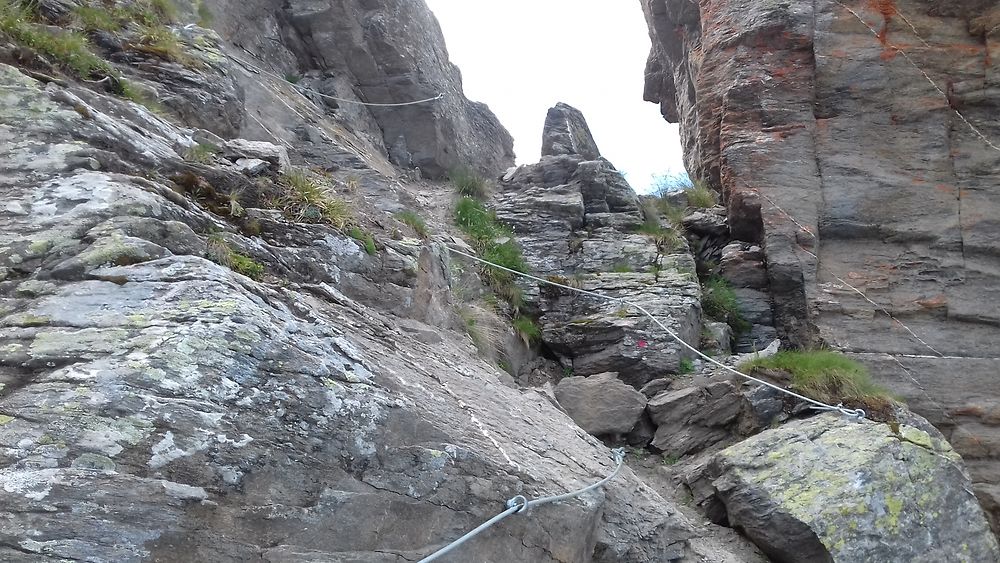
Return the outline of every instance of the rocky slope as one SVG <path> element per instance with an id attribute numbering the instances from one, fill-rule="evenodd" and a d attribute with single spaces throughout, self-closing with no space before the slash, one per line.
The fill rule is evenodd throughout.
<path id="1" fill-rule="evenodd" d="M 518 339 L 484 278 L 452 249 L 470 250 L 453 224 L 454 188 L 419 178 L 458 166 L 500 174 L 510 160 L 509 137 L 486 109 L 465 99 L 432 16 L 419 1 L 97 2 L 0 2 L 0 482 L 0 561 L 417 561 L 505 508 L 507 499 L 560 494 L 598 481 L 615 467 L 605 442 L 625 439 L 672 457 L 635 449 L 620 474 L 599 490 L 512 516 L 451 555 L 451 561 L 624 562 L 674 561 L 757 562 L 804 550 L 846 561 L 868 547 L 891 556 L 934 554 L 929 545 L 974 562 L 998 558 L 961 462 L 934 429 L 901 413 L 896 426 L 830 414 L 760 431 L 802 413 L 802 408 L 708 370 L 692 378 L 671 377 L 687 358 L 676 343 L 654 332 L 644 318 L 525 284 L 524 314 L 536 315 L 544 330 L 532 349 Z M 691 254 L 627 187 L 571 107 L 557 106 L 547 125 L 548 153 L 539 164 L 507 171 L 490 204 L 512 227 L 536 273 L 640 301 L 692 342 L 698 339 L 700 311 Z M 465 309 L 487 310 L 492 339 L 522 383 L 533 378 L 559 379 L 566 364 L 578 372 L 555 387 L 519 387 L 476 338 Z M 596 401 L 612 407 L 611 399 L 630 401 L 629 418 L 614 410 L 591 425 L 573 419 Z M 765 533 L 768 514 L 797 531 L 783 545 Z M 845 481 L 867 484 L 833 499 L 820 494 Z M 928 542 L 911 547 L 906 525 L 927 529 Z M 867 516 L 857 531 L 842 520 L 863 505 Z M 361 102 L 421 102 L 399 107 L 356 105 Z M 822 465 L 841 467 L 834 483 Z M 831 508 L 814 515 L 806 501 Z M 518 353 L 529 374 L 513 366 Z"/>
<path id="2" fill-rule="evenodd" d="M 654 45 L 647 68 L 646 99 L 659 104 L 666 120 L 680 122 L 688 170 L 724 194 L 733 239 L 763 245 L 772 310 L 781 337 L 802 347 L 822 342 L 849 351 L 872 367 L 882 381 L 945 432 L 969 465 L 980 497 L 996 523 L 1000 477 L 1000 397 L 997 375 L 1000 316 L 996 305 L 1000 256 L 996 242 L 1000 146 L 998 50 L 1000 14 L 994 2 L 975 0 L 941 3 L 912 0 L 805 2 L 643 0 Z"/>

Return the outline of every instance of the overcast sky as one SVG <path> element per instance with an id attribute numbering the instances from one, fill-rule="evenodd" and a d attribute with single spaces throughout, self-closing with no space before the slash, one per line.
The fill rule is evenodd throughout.
<path id="1" fill-rule="evenodd" d="M 499 2 L 460 0 L 426 0 L 442 25 L 451 60 L 461 68 L 467 97 L 487 103 L 514 137 L 518 164 L 533 163 L 539 159 L 543 124 L 547 109 L 561 100 L 583 111 L 603 155 L 625 174 L 636 191 L 646 191 L 652 174 L 683 172 L 677 126 L 664 122 L 656 105 L 642 100 L 645 63 L 650 46 L 648 32 L 638 0 L 506 0 Z"/>

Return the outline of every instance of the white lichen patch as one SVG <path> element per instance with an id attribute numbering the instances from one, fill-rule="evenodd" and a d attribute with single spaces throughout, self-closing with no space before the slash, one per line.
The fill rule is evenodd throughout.
<path id="1" fill-rule="evenodd" d="M 51 490 L 59 470 L 53 468 L 37 470 L 25 470 L 7 469 L 0 471 L 0 486 L 8 493 L 20 494 L 29 499 L 39 501 L 47 497 Z"/>

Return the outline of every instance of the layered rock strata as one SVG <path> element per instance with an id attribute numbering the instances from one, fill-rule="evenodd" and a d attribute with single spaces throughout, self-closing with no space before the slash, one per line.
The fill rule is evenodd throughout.
<path id="1" fill-rule="evenodd" d="M 549 112 L 545 138 L 565 140 L 546 145 L 552 154 L 543 154 L 539 163 L 511 170 L 502 180 L 495 204 L 498 217 L 512 227 L 533 273 L 567 285 L 638 303 L 657 316 L 689 344 L 697 345 L 700 332 L 700 291 L 689 251 L 679 236 L 657 242 L 657 234 L 640 232 L 648 217 L 667 237 L 672 232 L 647 210 L 622 175 L 607 160 L 589 153 L 597 150 L 582 114 L 563 103 Z M 545 348 L 558 359 L 569 374 L 584 376 L 610 371 L 637 389 L 651 380 L 679 372 L 680 361 L 692 355 L 635 308 L 550 286 L 532 284 L 525 293 L 529 306 L 537 315 Z M 587 144 L 565 139 L 592 139 Z"/>
<path id="2" fill-rule="evenodd" d="M 1000 429 L 996 342 L 1000 341 L 997 289 L 1000 254 L 996 237 L 1000 151 L 998 48 L 997 8 L 987 1 L 962 1 L 943 4 L 912 0 L 868 2 L 783 3 L 721 0 L 697 4 L 680 0 L 645 0 L 643 4 L 654 43 L 647 71 L 645 99 L 659 103 L 665 119 L 680 123 L 688 170 L 724 193 L 734 238 L 763 246 L 774 319 L 781 338 L 802 347 L 822 342 L 850 351 L 874 369 L 877 377 L 944 432 L 967 461 L 985 506 L 996 506 L 995 486 L 1000 482 Z"/>

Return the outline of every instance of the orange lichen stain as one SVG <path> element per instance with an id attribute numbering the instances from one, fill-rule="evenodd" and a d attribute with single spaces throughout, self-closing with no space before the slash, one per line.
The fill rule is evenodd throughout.
<path id="1" fill-rule="evenodd" d="M 889 47 L 884 49 L 880 55 L 880 61 L 887 62 L 891 61 L 896 58 L 898 52 L 897 48 Z"/>
<path id="2" fill-rule="evenodd" d="M 940 192 L 948 194 L 953 195 L 956 191 L 955 187 L 950 185 L 944 184 L 937 184 L 934 189 Z"/>
<path id="3" fill-rule="evenodd" d="M 927 309 L 938 309 L 947 307 L 947 299 L 945 295 L 941 294 L 929 298 L 917 300 L 916 303 L 920 306 Z"/>
<path id="4" fill-rule="evenodd" d="M 923 177 L 921 176 L 912 176 L 911 179 L 912 183 L 916 185 L 924 184 L 928 181 Z"/>

